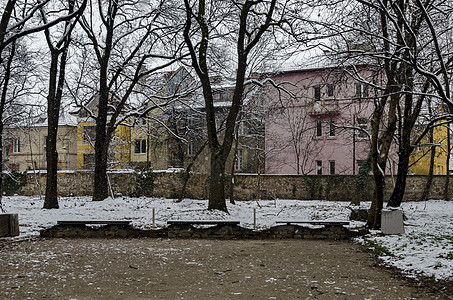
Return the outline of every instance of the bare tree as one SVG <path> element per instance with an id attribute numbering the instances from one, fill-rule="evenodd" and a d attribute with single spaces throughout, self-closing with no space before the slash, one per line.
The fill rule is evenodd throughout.
<path id="1" fill-rule="evenodd" d="M 98 72 L 97 78 L 92 81 L 97 87 L 97 91 L 90 90 L 92 95 L 97 93 L 99 99 L 96 113 L 90 112 L 96 123 L 95 162 L 93 197 L 94 201 L 104 200 L 108 195 L 107 163 L 109 154 L 109 146 L 118 124 L 125 124 L 129 117 L 146 115 L 151 109 L 146 103 L 141 110 L 135 110 L 129 113 L 124 113 L 124 108 L 130 105 L 131 95 L 139 93 L 145 94 L 144 90 L 138 88 L 149 75 L 168 66 L 177 61 L 180 49 L 180 44 L 175 36 L 179 29 L 174 25 L 178 19 L 176 12 L 169 14 L 170 9 L 174 9 L 171 2 L 159 1 L 153 1 L 149 4 L 138 2 L 121 2 L 110 0 L 106 2 L 98 0 L 98 5 L 89 6 L 79 22 L 89 41 L 80 44 L 91 46 L 94 56 L 94 62 L 92 69 Z M 150 107 L 159 107 L 164 105 L 156 102 Z M 147 63 L 154 58 L 153 64 Z"/>
<path id="2" fill-rule="evenodd" d="M 24 82 L 22 70 L 27 69 L 26 65 L 32 66 L 32 60 L 28 55 L 33 53 L 32 51 L 24 52 L 25 46 L 25 42 L 19 40 L 26 36 L 49 28 L 64 21 L 71 19 L 74 15 L 66 15 L 56 18 L 45 24 L 40 24 L 35 20 L 38 20 L 37 15 L 41 9 L 47 5 L 49 1 L 32 2 L 12 0 L 2 1 L 5 5 L 1 13 L 0 28 L 0 65 L 2 66 L 1 79 L 0 128 L 0 135 L 2 137 L 5 123 L 10 116 L 5 116 L 8 106 L 18 99 L 26 96 L 23 91 L 27 91 L 31 97 L 30 88 L 33 85 L 32 80 L 34 77 L 32 71 L 28 71 L 29 80 Z M 0 157 L 2 164 L 0 171 L 3 171 L 3 157 Z M 3 141 L 0 137 L 0 148 L 3 148 Z M 0 182 L 0 201 L 1 199 L 1 180 Z M 28 60 L 28 62 L 22 60 Z"/>
<path id="3" fill-rule="evenodd" d="M 46 143 L 47 172 L 46 177 L 46 191 L 44 204 L 44 208 L 50 209 L 59 207 L 57 196 L 57 185 L 58 154 L 56 149 L 61 102 L 63 95 L 63 91 L 65 80 L 66 67 L 69 45 L 71 41 L 71 33 L 86 5 L 86 0 L 84 0 L 77 10 L 80 13 L 72 19 L 66 21 L 61 34 L 57 41 L 53 41 L 54 37 L 51 33 L 49 27 L 44 30 L 47 44 L 49 48 L 51 60 L 50 60 L 47 102 L 47 125 L 48 131 Z M 62 8 L 63 13 L 66 14 L 65 10 L 67 9 L 67 14 L 72 15 L 75 9 L 75 0 L 68 0 L 67 8 Z M 49 23 L 47 13 L 41 8 L 41 16 L 45 24 Z"/>
<path id="4" fill-rule="evenodd" d="M 409 2 L 396 0 L 374 1 L 358 0 L 350 2 L 350 6 L 343 6 L 344 10 L 351 12 L 348 19 L 337 28 L 344 46 L 348 44 L 347 59 L 353 60 L 357 59 L 367 63 L 384 76 L 380 82 L 368 82 L 369 85 L 377 87 L 380 91 L 376 101 L 372 121 L 372 144 L 371 148 L 373 172 L 376 186 L 375 195 L 369 214 L 368 227 L 380 228 L 381 211 L 384 201 L 384 178 L 389 152 L 395 138 L 398 142 L 398 168 L 397 183 L 388 205 L 399 206 L 404 194 L 409 158 L 414 146 L 411 142 L 411 135 L 422 105 L 428 97 L 440 99 L 451 106 L 449 74 L 451 62 L 449 58 L 448 36 L 450 24 L 441 21 L 452 13 L 450 2 L 432 0 L 425 2 L 419 1 Z"/>
<path id="5" fill-rule="evenodd" d="M 234 129 L 243 101 L 244 87 L 251 55 L 254 49 L 267 32 L 281 21 L 278 6 L 278 1 L 274 0 L 268 1 L 246 1 L 242 2 L 228 1 L 213 4 L 204 0 L 193 1 L 185 0 L 186 22 L 184 33 L 184 38 L 190 54 L 192 65 L 201 83 L 206 111 L 206 120 L 208 143 L 210 154 L 209 209 L 227 210 L 225 199 L 225 165 L 234 141 Z M 224 41 L 233 44 L 236 49 L 234 55 L 228 57 L 228 51 L 224 51 L 223 56 L 228 58 L 233 57 L 235 62 L 235 85 L 230 108 L 228 110 L 223 138 L 219 137 L 217 128 L 211 79 L 212 73 L 215 68 L 216 49 L 215 44 L 219 45 Z"/>

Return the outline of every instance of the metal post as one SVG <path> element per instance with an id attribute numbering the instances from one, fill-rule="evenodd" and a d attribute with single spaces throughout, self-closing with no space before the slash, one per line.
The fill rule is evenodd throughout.
<path id="1" fill-rule="evenodd" d="M 256 229 L 256 208 L 254 208 L 253 211 L 253 219 L 254 229 Z"/>

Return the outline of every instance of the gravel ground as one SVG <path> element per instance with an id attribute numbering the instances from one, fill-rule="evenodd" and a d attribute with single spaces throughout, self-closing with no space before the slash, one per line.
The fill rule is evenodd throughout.
<path id="1" fill-rule="evenodd" d="M 243 240 L 237 241 L 157 239 L 37 239 L 37 240 L 8 243 L 0 241 L 0 299 L 416 299 L 446 299 L 448 295 L 428 293 L 426 289 L 417 288 L 388 270 L 376 267 L 375 260 L 371 255 L 360 251 L 359 246 L 345 242 L 298 240 Z"/>

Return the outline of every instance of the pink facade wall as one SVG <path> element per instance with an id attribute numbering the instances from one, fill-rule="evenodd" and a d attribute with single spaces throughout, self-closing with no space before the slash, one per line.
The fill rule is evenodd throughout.
<path id="1" fill-rule="evenodd" d="M 268 96 L 269 114 L 266 124 L 266 174 L 320 174 L 327 175 L 332 173 L 337 174 L 352 175 L 358 173 L 359 164 L 367 158 L 369 152 L 370 140 L 365 134 L 350 128 L 361 126 L 369 132 L 371 127 L 370 121 L 374 106 L 375 91 L 371 88 L 362 83 L 359 94 L 356 86 L 359 82 L 340 70 L 330 69 L 310 70 L 283 72 L 271 78 L 284 89 L 269 88 Z M 362 72 L 361 77 L 372 83 L 371 72 Z M 330 131 L 330 122 L 335 123 L 335 132 Z"/>

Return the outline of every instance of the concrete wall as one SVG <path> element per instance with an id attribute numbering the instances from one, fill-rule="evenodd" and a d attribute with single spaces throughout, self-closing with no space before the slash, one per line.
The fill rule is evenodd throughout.
<path id="1" fill-rule="evenodd" d="M 356 185 L 357 176 L 332 176 L 328 175 L 322 176 L 272 175 L 238 175 L 235 179 L 235 199 L 240 200 L 269 199 L 279 199 L 328 200 L 350 201 L 354 200 L 367 201 L 372 199 L 374 189 L 372 177 L 368 177 L 368 182 L 360 187 Z M 58 176 L 58 190 L 60 196 L 66 196 L 71 194 L 77 196 L 90 195 L 92 188 L 92 173 L 84 171 L 60 172 Z M 152 195 L 157 197 L 176 198 L 181 190 L 183 175 L 179 173 L 163 173 L 153 173 L 154 188 Z M 136 173 L 130 172 L 117 172 L 109 173 L 109 178 L 114 192 L 126 195 L 133 195 L 136 191 Z M 204 174 L 194 174 L 191 178 L 187 187 L 186 198 L 207 199 L 207 192 L 208 176 Z M 408 177 L 406 192 L 404 201 L 415 201 L 420 200 L 426 181 L 426 176 L 419 175 Z M 28 183 L 18 191 L 18 195 L 38 195 L 40 187 L 42 195 L 45 190 L 45 174 L 38 174 L 28 173 Z M 445 176 L 434 176 L 430 195 L 430 199 L 444 199 L 443 195 Z M 392 177 L 388 176 L 387 180 L 386 197 L 389 197 L 393 187 Z M 452 182 L 449 198 L 453 198 L 453 178 Z"/>

